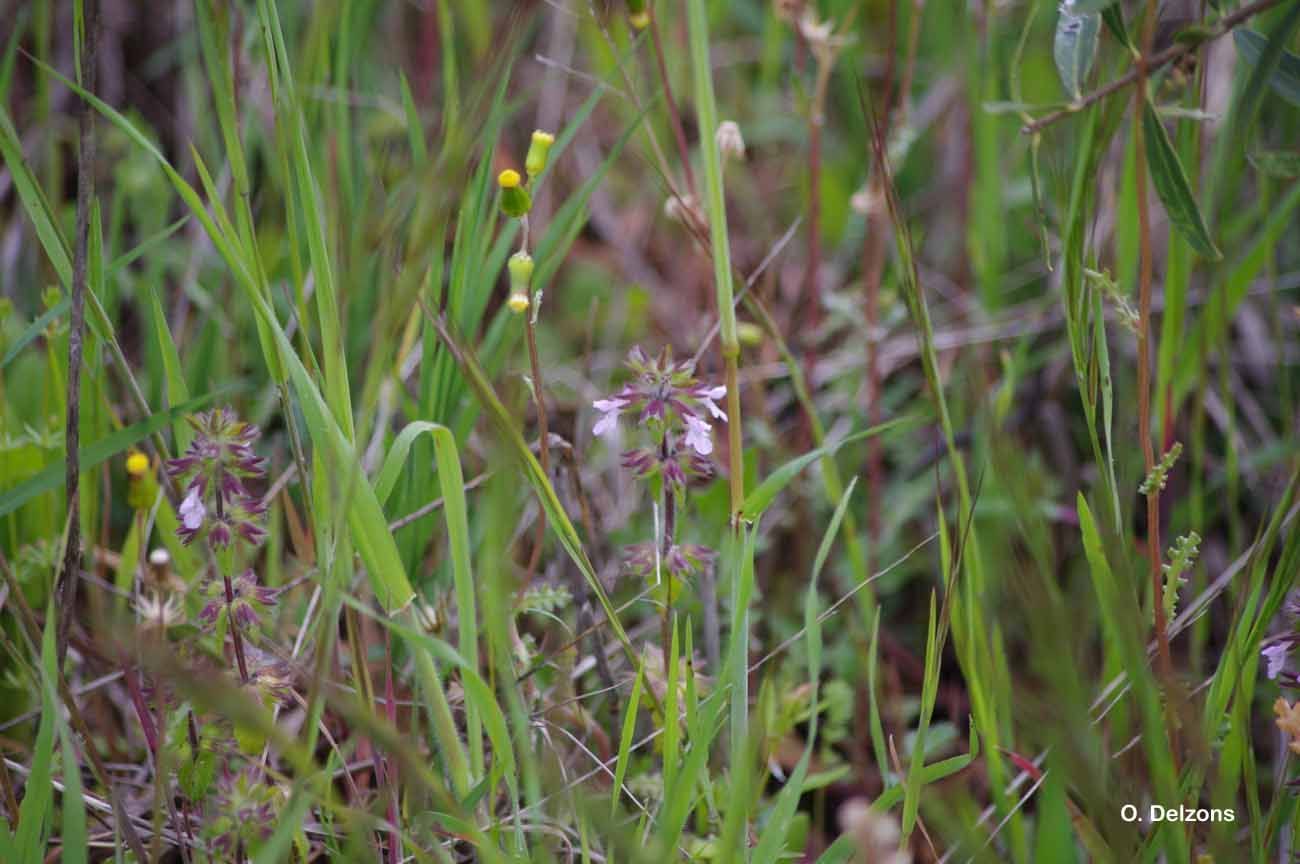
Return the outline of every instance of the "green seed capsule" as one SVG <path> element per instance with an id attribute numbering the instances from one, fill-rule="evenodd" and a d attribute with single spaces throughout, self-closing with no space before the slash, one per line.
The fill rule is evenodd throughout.
<path id="1" fill-rule="evenodd" d="M 501 191 L 501 208 L 509 217 L 520 218 L 526 215 L 531 209 L 531 197 L 528 191 L 522 184 L 522 179 L 519 173 L 512 169 L 506 169 L 499 174 L 498 181 Z"/>
<path id="2" fill-rule="evenodd" d="M 530 286 L 531 277 L 534 270 L 534 262 L 531 256 L 525 251 L 520 251 L 509 257 L 508 268 L 510 276 L 511 290 L 515 292 L 527 294 Z"/>
<path id="3" fill-rule="evenodd" d="M 530 181 L 542 173 L 547 164 L 550 149 L 555 139 L 553 134 L 540 130 L 535 130 L 532 135 L 525 162 L 525 168 Z"/>
<path id="4" fill-rule="evenodd" d="M 645 28 L 649 23 L 649 17 L 648 4 L 647 0 L 628 0 L 627 4 L 628 8 L 629 22 L 633 28 L 640 30 Z"/>

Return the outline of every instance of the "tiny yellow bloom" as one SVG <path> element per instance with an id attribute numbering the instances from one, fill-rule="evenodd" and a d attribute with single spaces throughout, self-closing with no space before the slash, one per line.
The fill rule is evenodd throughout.
<path id="1" fill-rule="evenodd" d="M 127 457 L 126 462 L 126 470 L 129 476 L 133 478 L 138 478 L 143 476 L 149 471 L 150 463 L 148 456 L 140 451 L 131 451 Z"/>
<path id="2" fill-rule="evenodd" d="M 531 208 L 531 197 L 526 187 L 522 185 L 522 177 L 515 169 L 507 169 L 498 174 L 498 182 L 501 189 L 501 206 L 504 213 L 513 218 L 520 218 L 526 215 Z"/>
<path id="3" fill-rule="evenodd" d="M 529 308 L 530 302 L 526 294 L 519 292 L 512 292 L 507 301 L 508 308 L 515 314 L 520 314 L 524 312 Z"/>

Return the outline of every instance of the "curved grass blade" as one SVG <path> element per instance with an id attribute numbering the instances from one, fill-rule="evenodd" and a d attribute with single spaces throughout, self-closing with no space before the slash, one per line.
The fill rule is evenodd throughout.
<path id="1" fill-rule="evenodd" d="M 816 461 L 835 452 L 844 445 L 878 435 L 898 427 L 903 427 L 918 421 L 914 415 L 895 419 L 849 435 L 838 441 L 808 452 L 785 463 L 776 469 L 745 497 L 741 512 L 742 518 L 752 522 L 761 516 L 781 491 L 803 470 Z"/>

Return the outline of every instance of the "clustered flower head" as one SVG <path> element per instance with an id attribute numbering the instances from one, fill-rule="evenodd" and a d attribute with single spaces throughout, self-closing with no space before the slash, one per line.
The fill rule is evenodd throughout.
<path id="1" fill-rule="evenodd" d="M 708 547 L 697 544 L 678 544 L 674 543 L 658 563 L 671 578 L 679 582 L 686 581 L 706 571 L 716 559 L 716 553 Z M 653 576 L 656 572 L 655 543 L 640 543 L 627 547 L 624 553 L 624 565 L 629 573 L 643 579 Z"/>
<path id="2" fill-rule="evenodd" d="M 236 534 L 256 548 L 266 537 L 261 522 L 267 506 L 258 497 L 248 491 L 246 481 L 264 479 L 266 471 L 266 460 L 255 456 L 252 445 L 260 434 L 257 426 L 240 421 L 230 409 L 219 408 L 188 419 L 196 435 L 183 455 L 167 462 L 166 471 L 180 484 L 185 484 L 184 495 L 178 511 L 182 523 L 177 533 L 187 546 L 203 534 L 216 549 L 229 546 Z"/>
<path id="3" fill-rule="evenodd" d="M 231 581 L 232 595 L 229 606 L 229 614 L 242 631 L 259 625 L 262 617 L 276 602 L 278 592 L 274 589 L 260 585 L 254 572 L 250 568 Z M 227 606 L 223 580 L 215 579 L 210 581 L 206 589 L 208 601 L 199 614 L 199 622 L 205 626 L 211 626 L 217 621 L 221 610 Z"/>
<path id="4" fill-rule="evenodd" d="M 258 770 L 251 767 L 236 771 L 227 766 L 218 777 L 213 798 L 213 813 L 218 814 L 207 826 L 214 850 L 228 860 L 232 860 L 241 846 L 245 852 L 254 852 L 273 835 L 276 820 L 277 790 L 263 781 Z"/>
<path id="5" fill-rule="evenodd" d="M 634 373 L 634 379 L 612 396 L 592 402 L 600 416 L 592 429 L 595 436 L 609 436 L 617 429 L 619 417 L 626 413 L 637 417 L 637 424 L 650 433 L 653 446 L 628 450 L 622 454 L 621 462 L 641 479 L 659 474 L 676 490 L 683 488 L 689 476 L 709 480 L 715 472 L 709 457 L 714 449 L 711 420 L 727 421 L 727 417 L 717 403 L 726 396 L 726 387 L 703 384 L 694 377 L 694 364 L 688 361 L 675 362 L 667 348 L 654 358 L 648 357 L 638 346 L 629 353 L 627 365 Z"/>

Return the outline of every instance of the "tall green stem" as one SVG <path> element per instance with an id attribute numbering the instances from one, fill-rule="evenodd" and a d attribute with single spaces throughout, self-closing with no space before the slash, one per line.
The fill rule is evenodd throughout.
<path id="1" fill-rule="evenodd" d="M 689 36 L 698 123 L 705 178 L 705 186 L 718 312 L 720 320 L 720 343 L 725 366 L 725 380 L 727 391 L 730 483 L 732 522 L 736 521 L 744 499 L 743 462 L 741 435 L 741 412 L 738 391 L 738 371 L 739 347 L 734 307 L 732 272 L 720 155 L 715 140 L 718 121 L 710 64 L 707 13 L 704 0 L 687 0 Z"/>

